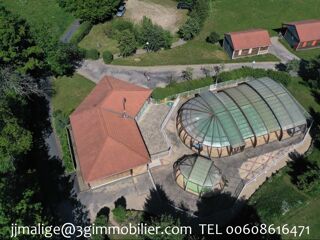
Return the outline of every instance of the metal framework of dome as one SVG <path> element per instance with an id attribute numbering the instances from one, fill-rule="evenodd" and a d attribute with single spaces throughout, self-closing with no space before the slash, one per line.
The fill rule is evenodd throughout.
<path id="1" fill-rule="evenodd" d="M 228 156 L 242 151 L 248 147 L 254 147 L 274 141 L 286 139 L 298 134 L 306 133 L 308 120 L 310 116 L 282 85 L 269 78 L 261 78 L 242 83 L 235 87 L 224 89 L 214 93 L 210 91 L 201 93 L 188 101 L 182 105 L 178 112 L 177 121 L 177 128 L 179 136 L 186 145 L 195 151 L 202 155 L 210 157 L 219 157 Z"/>
<path id="2" fill-rule="evenodd" d="M 210 159 L 205 158 L 195 154 L 192 155 L 186 155 L 186 156 L 174 163 L 174 170 L 176 181 L 180 187 L 187 191 L 200 196 L 210 195 L 211 193 L 223 190 L 224 183 L 223 178 L 219 170 Z"/>

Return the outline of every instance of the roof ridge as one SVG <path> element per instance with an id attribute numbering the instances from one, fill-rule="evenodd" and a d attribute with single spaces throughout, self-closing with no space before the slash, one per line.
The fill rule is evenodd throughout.
<path id="1" fill-rule="evenodd" d="M 148 158 L 147 158 L 144 156 L 143 156 L 134 150 L 123 143 L 110 136 L 107 136 L 107 138 L 116 142 L 127 148 L 132 152 L 137 155 L 148 160 L 150 159 Z M 94 163 L 91 166 L 90 170 L 88 172 L 89 177 L 90 175 L 90 174 L 95 167 L 95 165 L 96 165 L 98 161 L 97 161 L 100 157 L 104 148 L 107 144 L 107 141 L 105 141 L 102 147 L 99 152 L 99 153 L 95 159 Z M 116 172 L 115 174 L 117 174 Z"/>

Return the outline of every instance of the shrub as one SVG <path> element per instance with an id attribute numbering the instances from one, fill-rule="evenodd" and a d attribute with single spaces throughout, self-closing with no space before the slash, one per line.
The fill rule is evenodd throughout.
<path id="1" fill-rule="evenodd" d="M 103 54 L 103 56 L 102 56 L 105 63 L 108 64 L 112 62 L 113 60 L 113 54 L 109 51 L 104 51 Z"/>
<path id="2" fill-rule="evenodd" d="M 220 38 L 219 34 L 215 32 L 211 32 L 207 38 L 206 39 L 207 42 L 212 43 L 213 43 L 213 44 L 218 42 Z"/>
<path id="3" fill-rule="evenodd" d="M 188 19 L 184 25 L 179 29 L 178 34 L 185 40 L 190 40 L 196 36 L 199 32 L 200 30 L 200 26 L 199 21 L 195 18 L 188 18 Z"/>
<path id="4" fill-rule="evenodd" d="M 172 37 L 170 33 L 162 28 L 161 26 L 152 23 L 152 22 L 149 18 L 145 17 L 144 17 L 141 23 L 141 25 L 139 29 L 138 40 L 141 45 L 144 45 L 144 48 L 151 51 L 157 51 L 161 49 L 162 48 L 166 48 L 166 49 L 170 48 L 172 40 Z M 148 45 L 146 44 L 148 41 Z"/>
<path id="5" fill-rule="evenodd" d="M 112 210 L 113 216 L 116 221 L 121 224 L 121 223 L 125 222 L 126 218 L 126 209 L 124 207 L 120 206 L 117 207 Z"/>
<path id="6" fill-rule="evenodd" d="M 95 226 L 102 227 L 106 227 L 108 223 L 109 215 L 109 209 L 107 207 L 103 207 L 98 213 L 94 222 Z M 92 234 L 91 240 L 102 240 L 106 239 L 106 238 L 105 234 L 95 233 L 97 234 Z"/>
<path id="7" fill-rule="evenodd" d="M 132 22 L 121 19 L 115 19 L 115 20 L 106 25 L 104 29 L 104 32 L 109 38 L 118 39 L 123 31 L 128 30 L 132 32 L 135 32 L 135 28 Z"/>
<path id="8" fill-rule="evenodd" d="M 85 58 L 88 59 L 96 60 L 99 59 L 99 55 L 100 55 L 99 51 L 95 49 L 87 49 L 89 50 L 85 50 Z"/>
<path id="9" fill-rule="evenodd" d="M 120 55 L 124 57 L 132 55 L 136 51 L 137 47 L 137 44 L 135 36 L 131 31 L 127 30 L 126 30 L 122 32 L 119 39 L 119 44 L 118 46 L 120 51 Z"/>
<path id="10" fill-rule="evenodd" d="M 208 8 L 209 10 L 208 1 L 206 0 L 196 0 L 198 1 L 194 1 L 193 8 L 190 13 L 188 19 L 184 25 L 180 28 L 178 32 L 181 38 L 185 40 L 189 40 L 193 38 L 199 33 L 202 26 L 204 22 L 208 15 Z"/>
<path id="11" fill-rule="evenodd" d="M 78 44 L 90 31 L 92 27 L 92 24 L 89 22 L 83 22 L 80 26 L 76 32 L 75 32 L 70 40 L 70 42 L 74 44 Z"/>

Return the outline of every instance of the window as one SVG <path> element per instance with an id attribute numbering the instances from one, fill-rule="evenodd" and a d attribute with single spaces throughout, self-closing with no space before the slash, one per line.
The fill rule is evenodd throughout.
<path id="1" fill-rule="evenodd" d="M 260 51 L 264 51 L 268 50 L 269 46 L 265 46 L 267 47 L 262 47 L 261 46 Z"/>

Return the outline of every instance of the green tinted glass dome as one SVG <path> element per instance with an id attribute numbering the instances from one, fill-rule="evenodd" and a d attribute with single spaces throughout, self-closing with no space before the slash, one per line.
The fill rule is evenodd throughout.
<path id="1" fill-rule="evenodd" d="M 181 178 L 184 180 L 177 183 L 186 190 L 199 195 L 203 195 L 203 193 L 211 192 L 223 189 L 223 181 L 222 176 L 219 170 L 213 163 L 213 161 L 195 154 L 193 155 L 189 155 L 185 156 L 180 160 L 177 161 L 174 165 L 175 172 L 177 179 Z"/>

